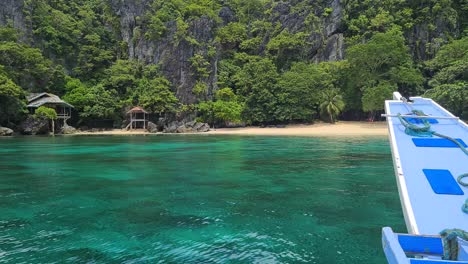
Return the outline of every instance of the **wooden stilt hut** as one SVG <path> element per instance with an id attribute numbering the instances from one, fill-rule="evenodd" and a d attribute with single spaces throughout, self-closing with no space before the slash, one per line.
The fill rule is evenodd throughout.
<path id="1" fill-rule="evenodd" d="M 148 116 L 148 112 L 145 111 L 142 107 L 136 106 L 127 112 L 127 115 L 130 115 L 130 122 L 127 126 L 126 129 L 134 129 L 138 128 L 138 125 L 141 124 L 143 129 L 146 129 L 147 124 L 148 120 L 147 121 Z"/>

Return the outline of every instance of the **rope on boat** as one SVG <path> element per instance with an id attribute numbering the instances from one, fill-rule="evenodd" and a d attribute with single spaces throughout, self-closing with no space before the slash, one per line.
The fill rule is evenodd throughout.
<path id="1" fill-rule="evenodd" d="M 462 206 L 462 211 L 466 213 L 467 215 L 468 213 L 468 198 Z"/>
<path id="2" fill-rule="evenodd" d="M 467 173 L 460 175 L 457 179 L 457 180 L 459 183 L 460 184 L 465 187 L 468 187 L 468 182 L 464 182 L 463 179 L 463 178 L 468 177 L 468 173 Z"/>
<path id="3" fill-rule="evenodd" d="M 402 117 L 400 113 L 398 113 L 397 116 L 401 123 L 405 128 L 405 133 L 412 136 L 428 137 L 432 137 L 433 133 L 435 133 L 431 130 L 431 126 L 430 124 L 427 120 L 423 119 L 422 122 L 423 122 L 423 126 L 421 127 L 411 123 L 409 121 Z M 423 115 L 425 114 L 421 111 L 417 110 L 412 110 L 411 112 L 419 116 L 419 115 Z"/>
<path id="4" fill-rule="evenodd" d="M 436 136 L 447 139 L 455 144 L 468 156 L 468 151 L 460 142 L 453 138 L 449 136 L 431 130 L 431 125 L 427 120 L 423 119 L 423 126 L 418 126 L 409 122 L 409 121 L 402 117 L 400 113 L 398 113 L 397 116 L 401 123 L 405 128 L 405 133 L 409 135 L 423 137 L 429 137 Z M 468 183 L 464 182 L 462 178 L 468 177 L 468 172 L 457 177 L 457 181 L 461 186 L 467 187 Z M 468 214 L 468 198 L 461 208 L 464 213 Z M 426 116 L 423 111 L 412 109 L 414 110 L 410 111 L 418 116 Z"/>
<path id="5" fill-rule="evenodd" d="M 439 234 L 441 235 L 443 240 L 444 250 L 443 259 L 446 260 L 457 260 L 459 251 L 458 241 L 457 238 L 460 238 L 464 240 L 468 241 L 468 232 L 465 231 L 460 229 L 445 229 Z"/>
<path id="6" fill-rule="evenodd" d="M 438 133 L 432 130 L 430 123 L 426 120 L 422 118 L 423 126 L 418 126 L 411 123 L 403 117 L 398 113 L 397 117 L 405 128 L 405 133 L 412 136 L 427 137 L 437 136 L 449 140 L 455 144 L 468 156 L 468 151 L 460 142 L 453 138 L 449 136 Z M 468 241 L 468 232 L 460 229 L 445 229 L 440 233 L 443 239 L 444 250 L 443 259 L 446 260 L 457 260 L 458 256 L 459 247 L 457 238 L 460 238 L 464 240 Z M 463 181 L 464 177 L 468 177 L 468 173 L 465 173 L 457 177 L 457 181 L 461 186 L 467 187 L 468 183 Z M 468 215 L 468 200 L 467 198 L 462 207 L 462 211 Z M 412 113 L 418 116 L 426 116 L 423 111 L 417 110 L 412 109 Z"/>

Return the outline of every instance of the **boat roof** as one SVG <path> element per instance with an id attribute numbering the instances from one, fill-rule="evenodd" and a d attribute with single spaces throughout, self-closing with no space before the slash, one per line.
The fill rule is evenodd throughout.
<path id="1" fill-rule="evenodd" d="M 468 172 L 468 157 L 458 146 L 447 147 L 442 138 L 436 136 L 430 137 L 421 137 L 408 135 L 405 131 L 405 127 L 397 117 L 387 117 L 394 164 L 399 191 L 408 231 L 414 234 L 437 234 L 446 228 L 459 228 L 468 231 L 468 214 L 464 213 L 461 208 L 468 196 L 468 188 L 460 185 L 456 182 L 458 176 Z M 468 145 L 468 126 L 449 112 L 432 100 L 419 97 L 410 98 L 411 102 L 403 101 L 399 99 L 386 101 L 386 115 L 408 114 L 415 110 L 422 110 L 424 114 L 441 118 L 431 119 L 431 130 L 460 140 Z M 461 189 L 461 193 L 443 194 L 438 189 L 446 185 L 456 190 Z"/>

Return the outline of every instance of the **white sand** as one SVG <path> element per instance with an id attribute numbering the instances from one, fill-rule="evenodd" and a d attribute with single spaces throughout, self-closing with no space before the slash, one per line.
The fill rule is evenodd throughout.
<path id="1" fill-rule="evenodd" d="M 288 126 L 285 128 L 264 128 L 254 127 L 240 128 L 218 129 L 208 132 L 210 134 L 227 134 L 250 135 L 273 135 L 296 136 L 328 136 L 332 137 L 339 136 L 388 136 L 388 130 L 385 122 L 375 122 L 371 123 L 367 122 L 358 122 L 342 121 L 334 124 L 322 123 L 311 125 L 298 125 Z"/>
<path id="2" fill-rule="evenodd" d="M 282 128 L 264 128 L 256 127 L 234 128 L 225 128 L 217 129 L 204 133 L 195 133 L 198 134 L 221 135 L 268 135 L 291 136 L 314 136 L 327 137 L 346 136 L 350 137 L 361 136 L 388 136 L 388 130 L 385 122 L 362 122 L 340 121 L 335 124 L 319 123 L 312 125 L 293 125 Z M 142 129 L 129 131 L 117 129 L 97 132 L 80 132 L 76 135 L 141 135 L 152 134 Z"/>

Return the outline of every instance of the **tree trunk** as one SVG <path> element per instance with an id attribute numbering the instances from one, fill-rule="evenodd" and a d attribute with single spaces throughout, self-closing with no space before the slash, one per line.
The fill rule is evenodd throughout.
<path id="1" fill-rule="evenodd" d="M 52 135 L 56 134 L 55 133 L 55 123 L 53 119 L 51 120 L 52 122 Z"/>
<path id="2" fill-rule="evenodd" d="M 334 124 L 334 121 L 333 116 L 330 112 L 329 115 L 329 116 L 331 124 Z"/>
<path id="3" fill-rule="evenodd" d="M 374 111 L 370 111 L 368 121 L 373 122 L 374 122 L 375 116 L 375 112 Z"/>

